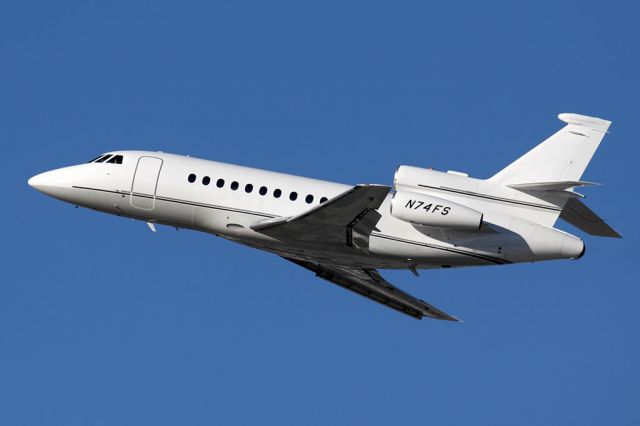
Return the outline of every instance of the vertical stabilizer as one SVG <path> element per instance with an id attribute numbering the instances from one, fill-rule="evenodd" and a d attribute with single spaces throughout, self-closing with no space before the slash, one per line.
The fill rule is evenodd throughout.
<path id="1" fill-rule="evenodd" d="M 612 122 L 603 119 L 576 114 L 564 113 L 557 117 L 567 125 L 537 146 L 489 179 L 495 183 L 508 184 L 517 184 L 546 182 L 579 181 L 586 168 Z"/>
<path id="2" fill-rule="evenodd" d="M 605 236 L 620 236 L 594 214 L 585 214 L 591 211 L 578 200 L 581 195 L 573 191 L 573 187 L 593 185 L 593 183 L 580 181 L 585 170 L 612 122 L 598 118 L 576 114 L 564 113 L 557 116 L 567 125 L 489 179 L 492 183 L 519 191 L 532 199 L 543 201 L 553 208 L 547 208 L 541 218 L 540 213 L 524 209 L 517 215 L 552 227 L 559 216 L 588 233 Z"/>

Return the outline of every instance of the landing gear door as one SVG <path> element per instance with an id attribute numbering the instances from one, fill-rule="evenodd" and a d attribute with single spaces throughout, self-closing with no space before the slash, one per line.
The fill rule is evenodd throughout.
<path id="1" fill-rule="evenodd" d="M 156 157 L 143 156 L 139 158 L 134 175 L 132 185 L 130 203 L 133 207 L 146 210 L 153 210 L 155 206 L 155 202 L 158 179 L 163 164 L 163 160 Z"/>

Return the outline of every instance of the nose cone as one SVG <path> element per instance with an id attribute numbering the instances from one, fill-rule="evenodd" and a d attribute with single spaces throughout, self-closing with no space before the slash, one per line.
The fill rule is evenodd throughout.
<path id="1" fill-rule="evenodd" d="M 46 175 L 50 172 L 46 172 L 34 176 L 29 179 L 28 181 L 28 185 L 37 190 L 41 190 L 46 184 L 47 180 L 47 176 Z"/>
<path id="2" fill-rule="evenodd" d="M 43 193 L 57 198 L 61 198 L 71 189 L 72 183 L 72 174 L 68 168 L 62 168 L 35 175 L 28 180 L 28 184 L 33 188 Z"/>

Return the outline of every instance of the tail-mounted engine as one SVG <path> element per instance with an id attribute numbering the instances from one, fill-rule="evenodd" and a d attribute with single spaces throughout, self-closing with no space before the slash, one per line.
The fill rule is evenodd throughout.
<path id="1" fill-rule="evenodd" d="M 459 204 L 443 199 L 424 194 L 405 191 L 401 191 L 395 193 L 391 202 L 391 215 L 399 219 L 416 224 L 425 226 L 450 228 L 464 230 L 478 230 L 482 223 L 482 213 Z"/>

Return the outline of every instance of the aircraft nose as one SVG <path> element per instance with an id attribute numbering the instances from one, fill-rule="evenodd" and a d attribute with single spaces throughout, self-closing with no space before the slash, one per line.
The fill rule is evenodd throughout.
<path id="1" fill-rule="evenodd" d="M 44 172 L 46 173 L 41 173 L 34 176 L 29 179 L 28 180 L 28 185 L 37 190 L 40 190 L 44 185 L 45 187 L 45 182 L 47 181 L 47 177 L 46 176 L 48 172 Z"/>
<path id="2" fill-rule="evenodd" d="M 28 185 L 37 190 L 45 194 L 56 197 L 60 195 L 62 192 L 71 188 L 71 177 L 68 168 L 62 168 L 60 169 L 53 170 L 38 174 L 28 179 Z"/>

